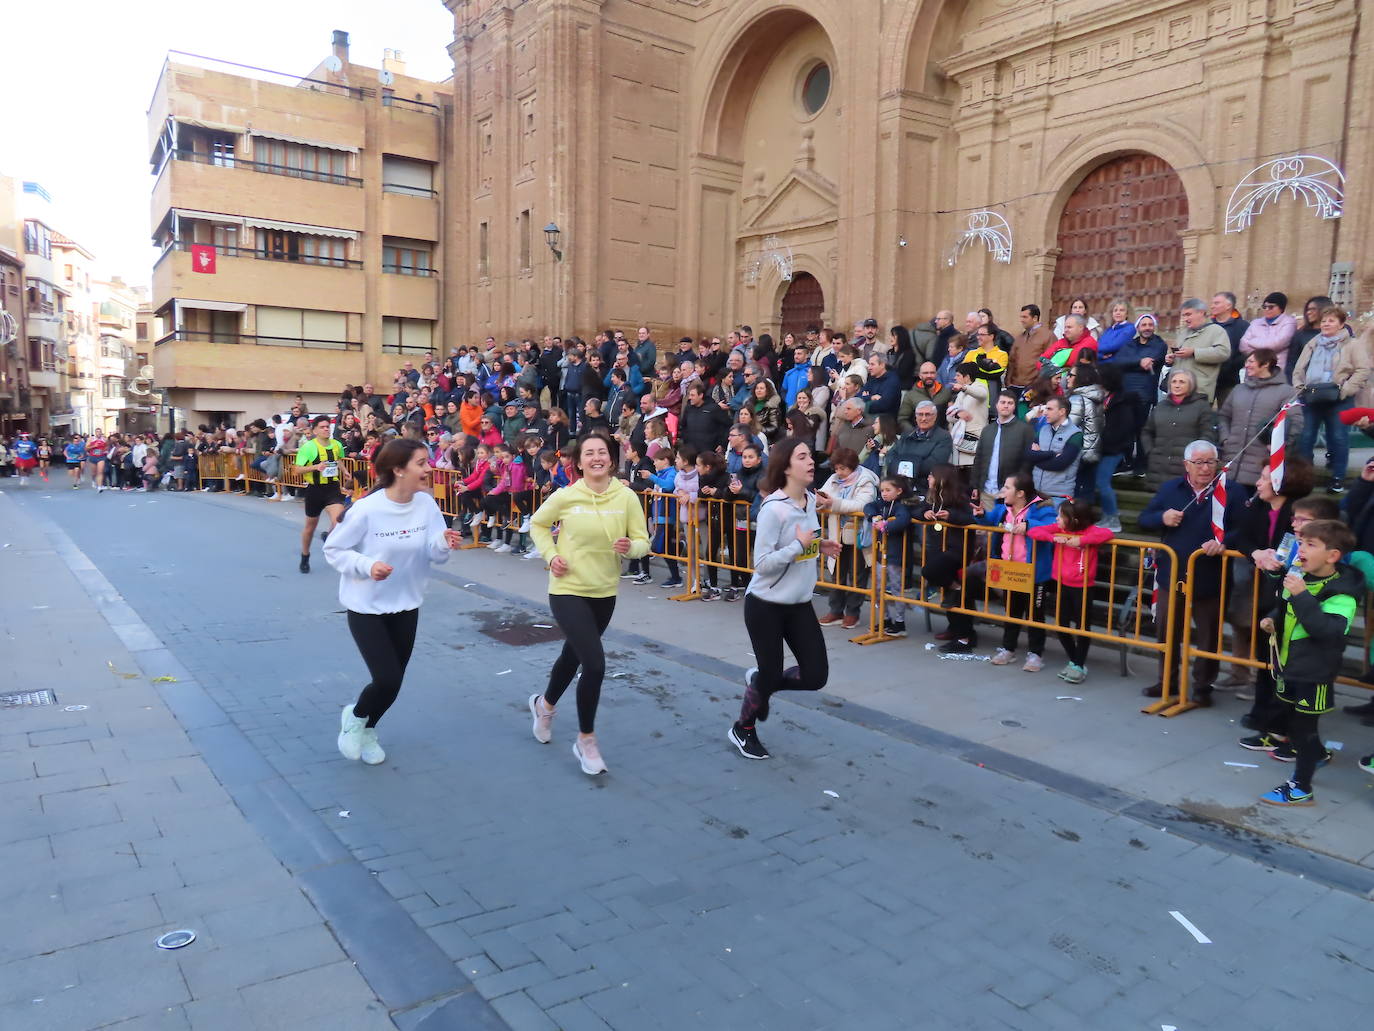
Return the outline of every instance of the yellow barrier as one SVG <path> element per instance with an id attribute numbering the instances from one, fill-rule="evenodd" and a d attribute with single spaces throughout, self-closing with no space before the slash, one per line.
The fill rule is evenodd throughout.
<path id="1" fill-rule="evenodd" d="M 875 572 L 877 603 L 873 633 L 865 644 L 894 640 L 883 632 L 887 607 L 893 603 L 960 616 L 969 627 L 975 619 L 1139 649 L 1165 657 L 1174 646 L 1172 625 L 1164 628 L 1164 635 L 1146 633 L 1147 623 L 1152 625 L 1153 571 L 1148 567 L 1147 556 L 1174 559 L 1172 550 L 1161 544 L 1115 538 L 1098 545 L 1097 573 L 1091 584 L 1070 594 L 1052 581 L 1040 581 L 1046 593 L 1053 586 L 1053 605 L 1036 618 L 1033 601 L 1018 604 L 1013 612 L 1013 597 L 1035 591 L 1034 567 L 1027 563 L 1006 563 L 996 557 L 1002 550 L 997 542 L 1010 532 L 1004 527 L 979 525 L 957 526 L 916 520 L 911 523 L 915 541 L 898 560 L 897 593 L 888 589 L 886 571 L 890 560 L 885 535 L 877 534 L 879 550 Z M 1171 664 L 1163 662 L 1161 701 L 1142 710 L 1173 715 Z M 932 576 L 937 582 L 931 585 L 943 592 L 943 601 L 931 600 L 924 589 L 916 597 L 905 592 L 910 583 L 929 584 Z M 1100 599 L 1106 602 L 1104 618 L 1095 619 Z M 1039 548 L 1055 548 L 1053 542 L 1035 542 Z M 1065 607 L 1066 593 L 1075 600 Z M 1096 620 L 1104 629 L 1093 629 Z"/>
<path id="2" fill-rule="evenodd" d="M 1208 639 L 1195 644 L 1191 633 L 1181 643 L 1179 700 L 1166 715 L 1173 715 L 1199 707 L 1199 703 L 1190 697 L 1191 665 L 1196 661 L 1223 663 L 1259 670 L 1268 668 L 1268 643 L 1258 626 L 1272 606 L 1265 597 L 1264 574 L 1256 569 L 1250 579 L 1250 588 L 1244 602 L 1236 595 L 1232 565 L 1238 561 L 1249 567 L 1251 560 L 1241 553 L 1229 549 L 1220 554 L 1221 582 L 1225 587 L 1220 598 L 1199 598 L 1193 590 L 1183 591 L 1183 614 L 1180 625 L 1187 631 L 1195 621 L 1201 622 L 1197 632 Z M 1363 614 L 1361 663 L 1367 663 L 1374 629 L 1374 594 L 1366 594 Z M 1230 652 L 1225 647 L 1225 628 L 1230 612 L 1231 616 L 1242 616 L 1238 630 L 1244 631 L 1244 640 L 1234 640 Z M 1186 584 L 1194 585 L 1196 564 L 1205 554 L 1199 549 L 1188 557 Z M 1374 686 L 1347 676 L 1339 676 L 1336 683 L 1370 690 Z"/>

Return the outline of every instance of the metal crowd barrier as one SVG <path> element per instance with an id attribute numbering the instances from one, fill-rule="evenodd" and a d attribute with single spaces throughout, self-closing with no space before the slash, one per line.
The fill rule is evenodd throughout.
<path id="1" fill-rule="evenodd" d="M 1164 544 L 1115 537 L 1097 546 L 1100 558 L 1094 583 L 1078 597 L 1075 610 L 1064 609 L 1064 595 L 1051 580 L 1052 602 L 1037 621 L 1029 603 L 1024 614 L 1012 613 L 1012 597 L 1036 590 L 1032 563 L 997 560 L 999 538 L 1009 533 L 1004 527 L 973 524 L 963 528 L 914 519 L 901 556 L 891 556 L 885 534 L 867 532 L 865 516 L 822 514 L 822 536 L 840 536 L 843 548 L 838 558 L 822 558 L 817 590 L 859 594 L 868 604 L 867 627 L 850 640 L 864 646 L 897 640 L 884 632 L 888 607 L 897 603 L 927 612 L 956 613 L 977 621 L 1082 637 L 1120 650 L 1124 676 L 1126 655 L 1133 650 L 1161 660 L 1161 698 L 1141 711 L 1171 717 L 1199 707 L 1191 693 L 1191 664 L 1199 659 L 1256 669 L 1266 668 L 1268 646 L 1259 629 L 1262 579 L 1251 575 L 1248 589 L 1226 587 L 1221 598 L 1199 599 L 1191 589 L 1201 551 L 1187 556 L 1184 577 L 1156 590 L 1154 571 L 1163 559 L 1176 571 L 1179 557 Z M 699 497 L 695 503 L 681 503 L 673 493 L 639 491 L 651 543 L 649 558 L 675 563 L 684 588 L 668 600 L 683 602 L 701 599 L 702 574 L 708 569 L 751 576 L 755 526 L 750 502 Z M 279 475 L 273 479 L 251 466 L 251 456 L 241 452 L 199 454 L 196 467 L 201 484 L 222 481 L 227 491 L 237 483 L 275 483 L 281 492 L 307 486 L 291 452 L 281 453 Z M 431 475 L 434 496 L 445 516 L 456 520 L 472 512 L 454 470 L 434 469 Z M 513 529 L 543 500 L 537 488 L 510 495 L 501 529 Z M 922 571 L 939 553 L 958 561 L 954 582 L 939 589 L 928 584 Z M 369 459 L 345 458 L 355 500 L 373 487 L 374 477 Z M 1367 595 L 1360 632 L 1362 665 L 1374 637 L 1374 595 Z M 1201 641 L 1192 625 L 1204 605 L 1219 610 L 1215 632 Z M 1234 562 L 1250 563 L 1247 556 L 1230 550 L 1220 555 L 1222 584 L 1230 586 Z M 897 590 L 888 588 L 887 566 L 898 563 Z M 1371 685 L 1343 675 L 1336 682 L 1369 690 Z M 1237 629 L 1229 649 L 1225 646 L 1228 621 Z M 475 532 L 462 548 L 483 547 Z M 1178 620 L 1166 618 L 1173 605 L 1183 606 Z"/>
<path id="2" fill-rule="evenodd" d="M 1258 625 L 1272 607 L 1265 597 L 1264 574 L 1254 568 L 1248 556 L 1229 549 L 1220 554 L 1222 593 L 1220 598 L 1198 598 L 1196 591 L 1180 589 L 1183 604 L 1182 627 L 1189 631 L 1182 641 L 1178 700 L 1164 715 L 1174 715 L 1199 707 L 1190 694 L 1191 666 L 1196 659 L 1261 670 L 1268 668 L 1270 644 Z M 1367 666 L 1371 642 L 1374 638 L 1374 593 L 1366 593 L 1360 624 L 1352 628 L 1350 637 L 1359 637 L 1359 666 L 1362 671 Z M 1193 631 L 1193 620 L 1203 613 L 1203 622 L 1211 622 L 1215 605 L 1215 631 L 1204 641 L 1196 641 L 1202 630 Z M 1205 554 L 1200 549 L 1188 556 L 1185 581 L 1189 585 L 1195 583 L 1196 564 Z M 1374 686 L 1346 675 L 1340 675 L 1335 682 L 1369 691 Z M 1236 631 L 1229 651 L 1226 646 L 1226 626 L 1228 621 Z M 1237 579 L 1249 579 L 1249 589 L 1232 582 Z M 1246 569 L 1254 575 L 1236 575 L 1238 569 Z"/>

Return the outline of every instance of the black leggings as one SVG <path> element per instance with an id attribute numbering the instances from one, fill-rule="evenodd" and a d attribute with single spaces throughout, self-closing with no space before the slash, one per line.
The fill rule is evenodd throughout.
<path id="1" fill-rule="evenodd" d="M 1058 622 L 1062 626 L 1086 629 L 1090 626 L 1092 599 L 1090 593 L 1085 600 L 1085 589 L 1060 583 L 1058 590 Z M 1088 637 L 1061 632 L 1057 636 L 1070 662 L 1081 667 L 1085 666 L 1091 643 Z"/>
<path id="2" fill-rule="evenodd" d="M 552 615 L 565 636 L 564 646 L 552 668 L 544 697 L 546 705 L 555 707 L 580 667 L 581 671 L 576 696 L 580 733 L 593 734 L 595 717 L 606 669 L 605 653 L 601 638 L 611 621 L 616 603 L 615 596 L 600 598 L 550 594 L 549 602 Z"/>
<path id="3" fill-rule="evenodd" d="M 828 681 L 828 656 L 822 631 L 810 600 L 794 604 L 773 603 L 746 593 L 743 618 L 752 644 L 758 671 L 753 682 L 760 703 L 779 690 L 797 690 L 814 691 L 822 689 Z M 753 726 L 758 709 L 753 702 L 753 692 L 746 692 L 740 718 L 742 726 Z M 783 642 L 792 652 L 798 665 L 783 670 Z"/>
<path id="4" fill-rule="evenodd" d="M 367 727 L 374 727 L 397 698 L 414 645 L 418 623 L 419 608 L 394 613 L 366 614 L 349 610 L 347 614 L 348 626 L 371 677 L 371 682 L 363 689 L 353 709 L 354 716 L 367 719 Z"/>

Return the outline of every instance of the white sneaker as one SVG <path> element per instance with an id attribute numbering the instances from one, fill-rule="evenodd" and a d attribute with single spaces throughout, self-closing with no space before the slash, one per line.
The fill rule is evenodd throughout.
<path id="1" fill-rule="evenodd" d="M 1041 656 L 1032 652 L 1028 654 L 1025 664 L 1021 669 L 1026 672 L 1039 672 L 1043 667 L 1043 661 Z"/>
<path id="2" fill-rule="evenodd" d="M 135 492 L 146 493 L 147 491 L 147 487 L 138 487 Z"/>
<path id="3" fill-rule="evenodd" d="M 1002 666 L 1011 664 L 1015 657 L 1015 653 L 1004 648 L 998 648 L 990 661 L 992 665 Z"/>
<path id="4" fill-rule="evenodd" d="M 234 478 L 236 482 L 239 481 L 243 481 L 245 478 L 244 474 L 239 474 Z"/>
<path id="5" fill-rule="evenodd" d="M 341 716 L 341 729 L 338 739 L 338 748 L 344 759 L 357 760 L 362 756 L 363 742 L 363 732 L 366 727 L 366 720 L 353 715 L 354 703 L 350 703 L 344 706 Z"/>
<path id="6" fill-rule="evenodd" d="M 518 532 L 522 534 L 526 534 L 530 532 L 531 517 L 527 515 L 523 519 L 520 525 Z"/>
<path id="7" fill-rule="evenodd" d="M 494 549 L 497 553 L 510 553 L 513 549 L 513 545 L 503 542 Z"/>
<path id="8" fill-rule="evenodd" d="M 385 761 L 386 755 L 379 742 L 377 736 L 376 728 L 364 728 L 361 735 L 361 750 L 360 757 L 363 763 L 370 765 L 378 765 Z"/>
<path id="9" fill-rule="evenodd" d="M 548 709 L 542 701 L 541 694 L 531 694 L 529 701 L 529 708 L 533 718 L 532 732 L 535 739 L 541 743 L 550 743 L 552 736 L 552 724 L 554 716 L 554 711 Z"/>
<path id="10" fill-rule="evenodd" d="M 277 491 L 277 493 L 270 497 L 269 500 L 278 501 L 284 500 L 284 496 L 281 491 Z"/>
<path id="11" fill-rule="evenodd" d="M 1109 516 L 1103 518 L 1096 524 L 1098 527 L 1105 528 L 1115 533 L 1120 533 L 1122 530 L 1122 525 L 1119 516 Z"/>
<path id="12" fill-rule="evenodd" d="M 607 772 L 607 768 L 594 741 L 588 742 L 585 746 L 580 738 L 574 740 L 572 747 L 573 753 L 580 763 L 582 771 L 589 776 L 593 776 Z"/>
<path id="13" fill-rule="evenodd" d="M 522 556 L 522 561 L 527 561 L 542 558 L 536 549 L 532 548 Z"/>

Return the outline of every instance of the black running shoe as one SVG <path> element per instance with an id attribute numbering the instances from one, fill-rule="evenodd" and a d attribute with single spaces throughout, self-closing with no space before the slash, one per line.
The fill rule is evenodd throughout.
<path id="1" fill-rule="evenodd" d="M 754 728 L 743 729 L 737 721 L 731 728 L 728 735 L 729 739 L 744 757 L 757 760 L 762 760 L 770 758 L 770 754 L 760 741 Z"/>
<path id="2" fill-rule="evenodd" d="M 307 554 L 303 554 L 300 558 L 299 571 L 304 574 L 310 573 L 310 556 Z"/>

